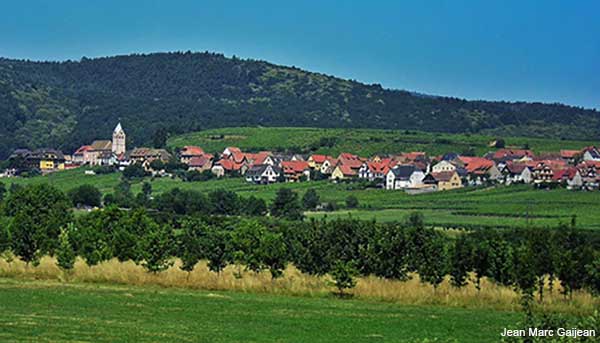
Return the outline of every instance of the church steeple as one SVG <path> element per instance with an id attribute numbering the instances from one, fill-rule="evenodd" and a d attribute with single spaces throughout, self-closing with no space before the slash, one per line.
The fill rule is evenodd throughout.
<path id="1" fill-rule="evenodd" d="M 126 152 L 126 135 L 122 127 L 120 121 L 115 128 L 113 132 L 112 141 L 112 152 L 117 155 L 118 155 L 122 154 Z"/>

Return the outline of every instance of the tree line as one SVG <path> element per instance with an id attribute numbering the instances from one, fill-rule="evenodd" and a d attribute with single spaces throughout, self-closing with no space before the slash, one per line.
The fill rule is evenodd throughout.
<path id="1" fill-rule="evenodd" d="M 72 212 L 72 200 L 60 190 L 44 184 L 16 188 L 2 202 L 2 216 L 0 222 L 0 252 L 11 252 L 26 263 L 35 265 L 43 255 L 56 256 L 60 267 L 69 271 L 78 255 L 91 266 L 113 258 L 123 261 L 132 261 L 143 266 L 149 272 L 158 273 L 172 266 L 174 257 L 182 260 L 181 269 L 191 272 L 200 260 L 207 260 L 210 271 L 219 273 L 230 264 L 256 272 L 267 270 L 274 279 L 282 276 L 288 264 L 292 264 L 304 273 L 315 275 L 332 275 L 340 292 L 355 285 L 356 277 L 370 275 L 393 280 L 407 280 L 417 273 L 421 281 L 431 285 L 434 290 L 446 279 L 457 289 L 471 283 L 479 290 L 482 286 L 481 279 L 486 278 L 494 283 L 515 288 L 531 299 L 535 293 L 542 300 L 546 291 L 553 292 L 555 285 L 560 283 L 563 294 L 568 297 L 575 291 L 584 290 L 600 295 L 600 236 L 596 232 L 577 229 L 574 225 L 564 225 L 554 229 L 475 230 L 451 234 L 424 226 L 422 214 L 413 213 L 404 222 L 384 223 L 346 219 L 308 221 L 289 217 L 250 217 L 227 206 L 235 193 L 225 193 L 211 200 L 216 202 L 211 212 L 205 212 L 201 201 L 195 206 L 192 198 L 180 197 L 180 191 L 160 195 L 162 206 L 159 210 L 141 207 L 123 209 L 113 205 L 75 217 Z M 285 204 L 276 200 L 271 209 L 285 210 Z M 299 202 L 295 193 L 288 190 L 292 196 L 291 201 Z"/>

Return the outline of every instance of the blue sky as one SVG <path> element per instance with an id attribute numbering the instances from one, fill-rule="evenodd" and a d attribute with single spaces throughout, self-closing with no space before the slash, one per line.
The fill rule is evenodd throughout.
<path id="1" fill-rule="evenodd" d="M 245 58 L 254 58 L 371 83 L 379 83 L 386 87 L 471 99 L 518 100 L 557 102 L 600 109 L 600 0 L 569 1 L 496 0 L 478 1 L 457 0 L 439 1 L 269 1 L 221 1 L 153 0 L 135 1 L 29 0 L 3 2 L 0 14 L 0 56 L 38 60 L 59 60 L 142 52 L 173 51 L 213 51 Z"/>

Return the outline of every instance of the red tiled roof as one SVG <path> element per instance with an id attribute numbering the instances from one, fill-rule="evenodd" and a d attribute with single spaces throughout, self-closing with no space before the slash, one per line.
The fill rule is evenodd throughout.
<path id="1" fill-rule="evenodd" d="M 306 161 L 283 161 L 282 163 L 281 161 L 281 166 L 285 174 L 292 174 L 301 173 L 310 168 Z"/>
<path id="2" fill-rule="evenodd" d="M 222 166 L 225 170 L 233 171 L 241 169 L 241 168 L 243 165 L 243 163 L 237 163 L 232 160 L 228 159 L 222 159 L 218 161 L 217 164 Z"/>
<path id="3" fill-rule="evenodd" d="M 572 167 L 570 168 L 563 169 L 557 170 L 555 171 L 552 178 L 554 180 L 560 180 L 564 178 L 571 179 L 573 179 L 578 172 L 577 168 Z"/>
<path id="4" fill-rule="evenodd" d="M 368 161 L 367 166 L 370 171 L 375 174 L 387 174 L 390 168 L 389 167 L 389 163 L 385 163 L 384 161 L 381 162 L 369 162 Z"/>
<path id="5" fill-rule="evenodd" d="M 460 159 L 464 164 L 464 168 L 470 173 L 485 172 L 494 166 L 494 162 L 485 158 L 477 157 L 465 157 L 461 156 Z"/>
<path id="6" fill-rule="evenodd" d="M 204 152 L 202 148 L 197 146 L 184 146 L 182 150 L 181 151 L 181 155 L 192 156 L 199 156 L 204 154 Z"/>
<path id="7" fill-rule="evenodd" d="M 560 150 L 560 156 L 563 158 L 568 158 L 566 159 L 572 158 L 581 153 L 581 151 L 577 150 Z"/>
<path id="8" fill-rule="evenodd" d="M 211 160 L 203 155 L 201 156 L 195 156 L 190 159 L 188 165 L 191 167 L 202 167 Z"/>
<path id="9" fill-rule="evenodd" d="M 348 165 L 342 165 L 344 164 L 337 166 L 341 169 L 340 170 L 344 176 L 352 176 L 356 175 L 356 171 Z"/>
<path id="10" fill-rule="evenodd" d="M 310 158 L 313 161 L 318 164 L 322 164 L 325 160 L 329 159 L 333 159 L 331 156 L 314 154 L 315 155 L 311 155 Z"/>
<path id="11" fill-rule="evenodd" d="M 493 154 L 493 158 L 496 159 L 500 159 L 506 157 L 515 157 L 520 158 L 526 156 L 531 157 L 535 156 L 531 150 L 521 149 L 499 149 Z"/>
<path id="12" fill-rule="evenodd" d="M 348 153 L 341 153 L 337 159 L 338 163 L 338 164 L 347 166 L 354 169 L 357 169 L 361 167 L 363 163 L 362 159 L 356 155 L 355 155 Z"/>
<path id="13" fill-rule="evenodd" d="M 89 145 L 86 145 L 82 146 L 75 151 L 74 154 L 82 154 L 86 151 L 88 151 L 92 149 L 93 148 Z"/>

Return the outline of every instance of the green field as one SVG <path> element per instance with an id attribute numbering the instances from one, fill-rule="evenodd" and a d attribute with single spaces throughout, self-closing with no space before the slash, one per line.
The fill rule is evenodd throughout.
<path id="1" fill-rule="evenodd" d="M 600 192 L 579 192 L 562 189 L 548 190 L 535 190 L 531 186 L 523 185 L 482 189 L 472 188 L 418 195 L 409 195 L 399 191 L 389 191 L 378 189 L 356 189 L 357 185 L 347 184 L 336 184 L 326 181 L 264 185 L 249 184 L 241 178 L 228 178 L 203 182 L 183 182 L 178 179 L 161 178 L 150 181 L 155 195 L 176 187 L 183 189 L 191 189 L 205 192 L 217 189 L 233 190 L 243 197 L 251 195 L 271 201 L 280 187 L 292 188 L 301 195 L 309 188 L 315 188 L 323 201 L 333 201 L 342 207 L 346 198 L 351 194 L 359 198 L 360 208 L 349 212 L 343 208 L 335 212 L 307 213 L 311 217 L 326 217 L 331 218 L 351 215 L 357 218 L 385 221 L 403 220 L 406 215 L 413 211 L 421 211 L 425 216 L 426 223 L 439 226 L 451 226 L 470 225 L 522 227 L 529 224 L 535 226 L 554 226 L 560 223 L 569 223 L 575 214 L 578 227 L 600 229 Z M 85 183 L 94 185 L 104 192 L 111 192 L 120 181 L 120 173 L 101 175 L 85 175 L 81 168 L 32 178 L 17 178 L 3 181 L 9 183 L 14 182 L 20 184 L 49 183 L 65 191 Z M 141 188 L 141 181 L 137 180 L 132 186 L 133 192 L 139 192 Z"/>
<path id="2" fill-rule="evenodd" d="M 223 128 L 190 133 L 170 138 L 167 144 L 172 147 L 181 147 L 187 145 L 197 145 L 209 152 L 221 152 L 225 147 L 236 146 L 246 150 L 258 151 L 263 150 L 273 150 L 277 151 L 290 150 L 295 152 L 332 154 L 336 156 L 341 152 L 349 152 L 358 154 L 362 156 L 371 156 L 377 154 L 393 154 L 412 151 L 423 151 L 435 155 L 450 152 L 462 153 L 472 148 L 476 154 L 481 155 L 493 149 L 488 144 L 496 138 L 491 136 L 462 134 L 428 133 L 424 132 L 363 129 L 284 128 L 261 128 Z M 550 139 L 511 137 L 503 137 L 507 146 L 521 148 L 528 146 L 535 152 L 556 152 L 562 149 L 580 149 L 595 143 L 588 141 L 573 141 Z M 334 145 L 320 145 L 323 138 L 334 139 Z"/>
<path id="3" fill-rule="evenodd" d="M 394 304 L 332 298 L 312 298 L 216 291 L 212 292 L 149 287 L 137 287 L 108 285 L 66 284 L 44 281 L 31 281 L 0 279 L 0 342 L 30 341 L 41 342 L 301 342 L 418 342 L 428 341 L 483 342 L 497 341 L 502 328 L 515 325 L 521 318 L 519 313 L 488 310 L 430 307 L 402 306 Z"/>

